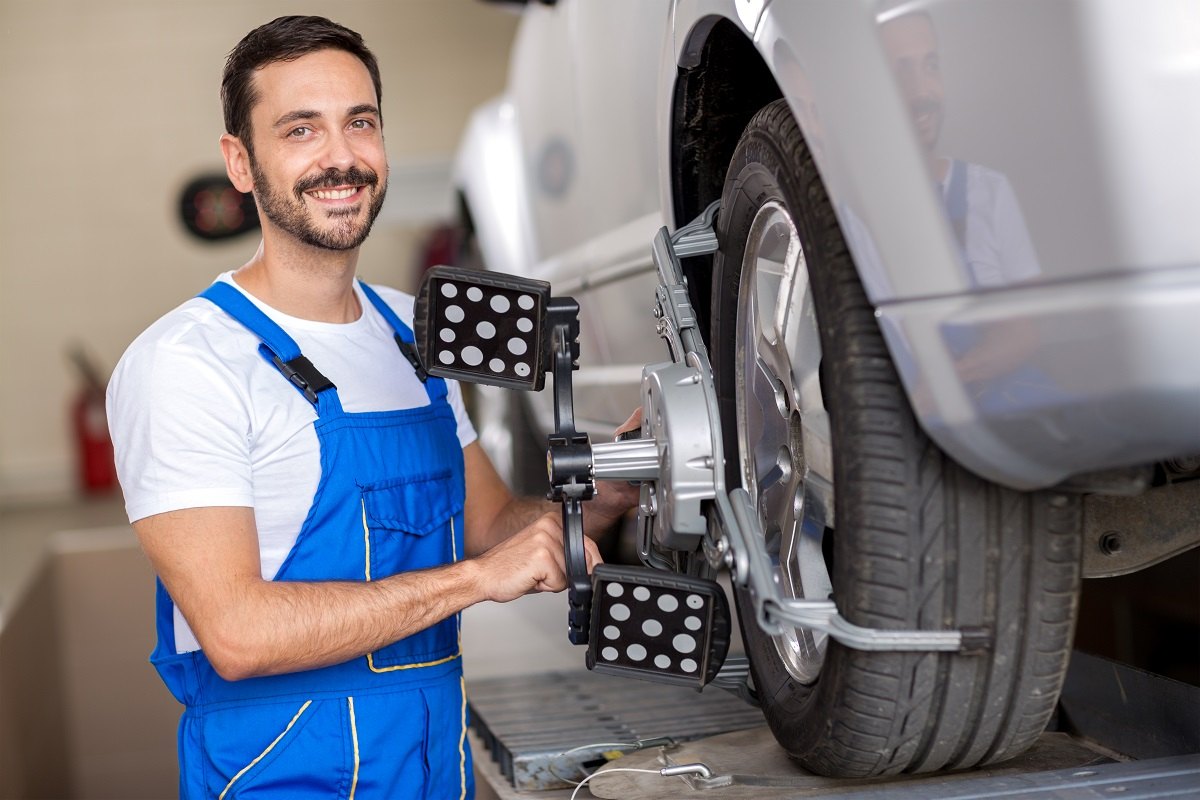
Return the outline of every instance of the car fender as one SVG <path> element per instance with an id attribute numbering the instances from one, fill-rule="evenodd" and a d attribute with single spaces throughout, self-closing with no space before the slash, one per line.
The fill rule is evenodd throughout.
<path id="1" fill-rule="evenodd" d="M 912 122 L 882 52 L 870 3 L 841 0 L 799 0 L 756 5 L 740 0 L 679 0 L 673 8 L 673 48 L 661 91 L 673 98 L 677 71 L 696 66 L 705 41 L 719 20 L 730 20 L 749 38 L 771 73 L 808 142 L 852 254 L 868 298 L 878 309 L 901 298 L 963 293 L 967 291 L 950 228 L 933 185 Z M 964 459 L 983 474 L 1010 476 L 1033 465 L 987 429 L 970 423 L 974 411 L 961 383 L 953 379 L 954 363 L 944 347 L 920 347 L 901 326 L 883 325 L 883 331 L 909 398 L 914 400 L 920 375 L 948 377 L 940 394 L 931 402 L 913 403 L 919 421 L 940 445 L 961 458 L 975 451 L 987 452 L 990 457 Z M 671 146 L 678 136 L 669 123 L 676 115 L 668 108 L 660 140 L 661 164 L 672 165 Z M 662 175 L 663 209 L 674 209 L 670 176 Z M 956 418 L 969 434 L 946 428 L 945 418 Z M 843 33 L 833 41 L 827 30 Z"/>
<path id="2" fill-rule="evenodd" d="M 672 97 L 677 70 L 695 66 L 705 40 L 720 19 L 734 23 L 751 41 L 777 83 L 811 149 L 851 249 L 869 298 L 876 306 L 902 298 L 961 293 L 968 288 L 959 265 L 953 239 L 906 108 L 880 48 L 872 4 L 842 0 L 800 0 L 754 3 L 744 0 L 679 0 L 674 6 L 672 63 L 664 66 L 663 96 Z M 672 114 L 666 111 L 660 137 L 661 163 L 668 164 L 676 134 L 671 125 Z M 662 180 L 663 208 L 674 209 L 669 180 Z M 836 42 L 827 31 L 839 30 Z"/>

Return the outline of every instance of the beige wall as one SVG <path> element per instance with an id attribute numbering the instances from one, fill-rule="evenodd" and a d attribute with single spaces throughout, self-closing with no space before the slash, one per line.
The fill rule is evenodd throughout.
<path id="1" fill-rule="evenodd" d="M 73 456 L 68 433 L 68 405 L 77 383 L 64 353 L 72 343 L 80 342 L 107 371 L 129 343 L 153 319 L 203 288 L 217 272 L 243 263 L 257 244 L 253 236 L 214 247 L 188 237 L 174 211 L 179 189 L 196 173 L 222 167 L 216 143 L 222 128 L 217 92 L 224 53 L 250 28 L 286 12 L 323 14 L 362 32 L 382 64 L 387 143 L 393 169 L 391 195 L 398 195 L 406 169 L 439 172 L 449 162 L 470 108 L 501 91 L 516 15 L 475 0 L 328 0 L 302 4 L 280 0 L 0 0 L 0 187 L 0 487 L 0 503 L 65 494 L 71 486 Z M 405 286 L 421 220 L 386 210 L 359 261 L 364 278 Z M 443 197 L 430 198 L 431 215 L 446 205 Z"/>

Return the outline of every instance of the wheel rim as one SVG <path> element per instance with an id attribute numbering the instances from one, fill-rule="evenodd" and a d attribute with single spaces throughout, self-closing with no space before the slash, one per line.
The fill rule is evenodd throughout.
<path id="1" fill-rule="evenodd" d="M 785 207 L 772 200 L 758 210 L 748 235 L 741 275 L 735 347 L 737 369 L 736 410 L 741 478 L 756 507 L 765 532 L 767 549 L 775 569 L 774 578 L 785 597 L 826 600 L 832 593 L 831 579 L 824 553 L 825 540 L 834 525 L 832 465 L 828 414 L 822 397 L 819 374 L 821 350 L 805 257 L 795 225 Z M 790 675 L 803 683 L 812 683 L 820 675 L 828 636 L 805 629 L 790 629 L 773 638 L 781 660 Z"/>

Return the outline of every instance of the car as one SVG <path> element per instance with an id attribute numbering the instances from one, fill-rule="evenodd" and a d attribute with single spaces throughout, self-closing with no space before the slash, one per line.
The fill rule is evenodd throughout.
<path id="1" fill-rule="evenodd" d="M 473 262 L 488 269 L 547 281 L 581 306 L 580 365 L 575 379 L 577 424 L 606 433 L 639 403 L 643 366 L 668 358 L 654 331 L 655 274 L 649 243 L 661 227 L 676 231 L 719 200 L 716 254 L 683 258 L 682 268 L 712 364 L 720 411 L 726 483 L 748 491 L 783 596 L 834 601 L 844 618 L 871 629 L 987 629 L 989 653 L 866 652 L 798 627 L 770 635 L 757 625 L 748 591 L 735 590 L 755 693 L 777 741 L 806 767 L 821 774 L 859 777 L 971 767 L 1009 759 L 1035 742 L 1053 713 L 1068 663 L 1081 579 L 1138 570 L 1200 542 L 1200 227 L 1192 221 L 1200 185 L 1200 15 L 1175 0 L 1071 2 L 836 0 L 561 0 L 525 3 L 504 94 L 474 112 L 459 150 L 455 179 Z M 480 401 L 480 439 L 513 481 L 552 424 L 552 397 L 491 391 Z"/>

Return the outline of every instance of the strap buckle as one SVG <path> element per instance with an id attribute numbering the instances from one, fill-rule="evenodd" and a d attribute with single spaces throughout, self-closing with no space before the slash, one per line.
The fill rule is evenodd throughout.
<path id="1" fill-rule="evenodd" d="M 332 388 L 336 388 L 334 384 L 320 372 L 315 367 L 305 356 L 301 355 L 289 361 L 285 362 L 277 355 L 272 354 L 272 362 L 288 380 L 296 386 L 313 405 L 317 404 L 317 396 L 319 392 Z"/>

